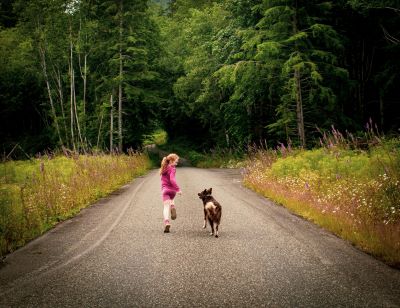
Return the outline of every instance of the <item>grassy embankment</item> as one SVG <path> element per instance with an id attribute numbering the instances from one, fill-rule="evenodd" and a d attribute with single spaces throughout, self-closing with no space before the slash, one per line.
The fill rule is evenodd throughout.
<path id="1" fill-rule="evenodd" d="M 277 150 L 261 150 L 256 152 L 249 161 L 244 180 L 246 186 L 283 205 L 299 215 L 304 217 L 329 230 L 352 243 L 356 246 L 393 266 L 400 267 L 400 138 L 385 140 L 372 135 L 368 146 L 362 151 L 350 138 L 346 139 L 338 131 L 333 131 L 332 135 L 324 137 L 322 148 L 311 150 L 295 150 L 282 146 Z"/>
<path id="2" fill-rule="evenodd" d="M 73 216 L 83 208 L 87 206 L 143 173 L 150 167 L 150 162 L 147 156 L 134 153 L 127 155 L 77 155 L 70 157 L 62 156 L 50 157 L 46 156 L 28 161 L 10 161 L 1 164 L 0 173 L 0 256 L 12 251 L 51 228 L 58 222 Z"/>

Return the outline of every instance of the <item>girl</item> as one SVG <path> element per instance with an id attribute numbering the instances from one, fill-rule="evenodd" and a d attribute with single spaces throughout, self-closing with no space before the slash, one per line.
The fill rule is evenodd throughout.
<path id="1" fill-rule="evenodd" d="M 165 157 L 164 157 L 161 163 L 160 173 L 161 177 L 161 186 L 163 203 L 164 207 L 163 211 L 164 225 L 164 233 L 168 233 L 170 229 L 170 216 L 173 221 L 177 217 L 176 210 L 174 202 L 174 198 L 177 193 L 181 195 L 181 191 L 177 183 L 175 178 L 176 170 L 176 166 L 179 160 L 179 155 L 172 153 Z"/>

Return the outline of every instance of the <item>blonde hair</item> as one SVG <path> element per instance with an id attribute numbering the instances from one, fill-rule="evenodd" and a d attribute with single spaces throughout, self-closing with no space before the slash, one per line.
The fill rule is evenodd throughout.
<path id="1" fill-rule="evenodd" d="M 161 163 L 160 172 L 159 170 L 160 175 L 164 173 L 166 170 L 169 163 L 173 162 L 179 159 L 179 156 L 177 155 L 178 154 L 172 153 L 165 157 L 164 156 Z"/>

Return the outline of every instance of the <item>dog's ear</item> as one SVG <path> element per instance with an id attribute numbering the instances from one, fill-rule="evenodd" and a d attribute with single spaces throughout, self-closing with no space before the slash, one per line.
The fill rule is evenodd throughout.
<path id="1" fill-rule="evenodd" d="M 211 195 L 212 193 L 212 188 L 210 188 L 207 190 L 207 194 Z"/>

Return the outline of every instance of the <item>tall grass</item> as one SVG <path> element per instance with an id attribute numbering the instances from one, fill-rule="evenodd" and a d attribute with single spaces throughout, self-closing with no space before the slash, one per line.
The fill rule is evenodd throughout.
<path id="1" fill-rule="evenodd" d="M 46 231 L 60 221 L 72 216 L 96 200 L 108 194 L 122 185 L 130 181 L 135 177 L 142 174 L 150 167 L 148 157 L 137 153 L 129 153 L 129 155 L 74 155 L 70 157 L 62 156 L 46 156 L 28 161 L 13 161 L 2 163 L 0 170 L 0 255 L 12 251 Z"/>
<path id="2" fill-rule="evenodd" d="M 370 130 L 364 140 L 357 139 L 349 135 L 345 137 L 334 128 L 330 134 L 324 134 L 320 141 L 322 148 L 307 151 L 290 149 L 282 145 L 276 150 L 260 150 L 255 152 L 248 163 L 245 178 L 245 185 L 280 203 L 301 215 L 332 231 L 342 237 L 349 240 L 357 246 L 392 265 L 400 266 L 400 137 L 387 140 Z"/>

